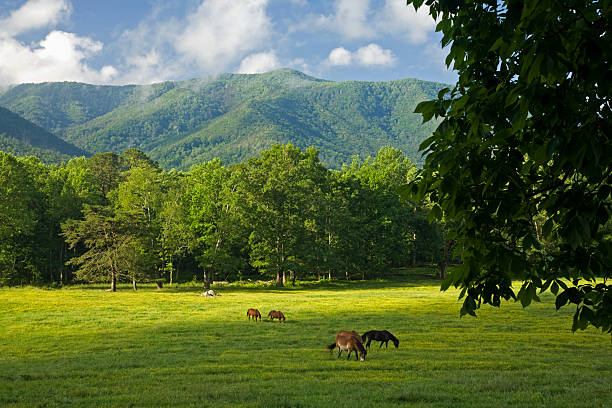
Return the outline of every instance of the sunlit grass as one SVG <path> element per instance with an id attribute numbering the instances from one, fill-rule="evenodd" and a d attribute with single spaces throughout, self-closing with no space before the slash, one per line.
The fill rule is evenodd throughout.
<path id="1" fill-rule="evenodd" d="M 31 288 L 0 290 L 0 406 L 138 406 L 365 407 L 369 406 L 478 407 L 597 407 L 612 406 L 612 345 L 609 338 L 595 330 L 571 333 L 572 309 L 556 310 L 550 296 L 524 310 L 515 303 L 504 304 L 501 309 L 483 308 L 478 318 L 458 318 L 457 292 L 440 293 L 437 283 L 423 280 L 408 282 L 340 282 L 283 289 L 232 286 L 216 288 L 222 295 L 214 299 L 204 298 L 195 287 L 144 287 L 136 293 L 124 286 L 116 293 L 105 292 L 103 286 L 47 290 Z M 400 339 L 400 348 L 379 349 L 374 341 L 364 363 L 339 359 L 324 348 L 340 329 L 363 331 L 386 328 Z M 269 322 L 265 317 L 271 309 L 283 310 L 287 323 Z M 264 317 L 261 323 L 248 322 L 246 315 L 248 307 L 258 308 Z"/>

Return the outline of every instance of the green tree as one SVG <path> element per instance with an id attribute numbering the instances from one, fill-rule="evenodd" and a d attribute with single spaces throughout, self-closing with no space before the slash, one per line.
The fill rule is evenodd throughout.
<path id="1" fill-rule="evenodd" d="M 358 182 L 357 190 L 354 190 L 351 202 L 353 221 L 360 230 L 354 238 L 358 246 L 357 253 L 366 257 L 361 263 L 362 280 L 366 278 L 366 271 L 370 270 L 375 273 L 385 270 L 390 267 L 403 265 L 407 263 L 410 247 L 411 229 L 409 224 L 412 207 L 402 200 L 397 190 L 415 176 L 416 168 L 399 150 L 387 147 L 383 147 L 373 159 L 369 157 L 363 160 L 356 156 L 351 165 L 345 168 L 346 177 L 352 177 Z"/>
<path id="2" fill-rule="evenodd" d="M 473 314 L 482 303 L 499 306 L 501 299 L 517 298 L 525 307 L 538 298 L 538 291 L 550 290 L 555 294 L 557 309 L 569 303 L 577 305 L 572 330 L 585 328 L 590 324 L 612 333 L 612 287 L 608 282 L 612 260 L 612 241 L 601 229 L 609 220 L 612 209 L 612 145 L 610 64 L 612 55 L 612 6 L 609 1 L 554 0 L 526 1 L 408 0 L 417 8 L 426 3 L 433 18 L 438 20 L 437 30 L 443 33 L 442 46 L 451 45 L 446 62 L 457 70 L 459 78 L 452 90 L 442 90 L 436 100 L 421 103 L 417 108 L 426 121 L 434 117 L 441 119 L 435 133 L 420 146 L 428 154 L 423 171 L 410 189 L 420 198 L 428 197 L 434 205 L 434 215 L 458 221 L 449 233 L 459 240 L 464 263 L 451 274 L 443 287 L 462 286 L 465 299 L 460 314 Z M 517 294 L 512 287 L 513 277 L 524 282 Z M 542 247 L 541 238 L 557 242 L 552 248 Z M 543 214 L 546 219 L 539 232 L 535 220 Z"/>
<path id="3" fill-rule="evenodd" d="M 120 179 L 120 173 L 121 169 L 119 156 L 111 151 L 107 153 L 100 153 L 95 155 L 88 159 L 88 166 L 98 189 L 99 200 L 102 202 L 106 202 L 106 197 L 109 192 L 117 187 Z"/>
<path id="4" fill-rule="evenodd" d="M 136 290 L 136 282 L 148 274 L 159 279 L 159 269 L 161 248 L 159 247 L 161 230 L 159 215 L 162 209 L 163 196 L 160 173 L 158 169 L 145 162 L 142 162 L 122 173 L 122 180 L 115 190 L 111 191 L 108 195 L 114 202 L 117 214 L 124 213 L 133 215 L 136 217 L 126 217 L 125 220 L 131 220 L 140 225 L 138 240 L 133 243 L 138 245 L 138 257 L 133 258 L 134 269 L 130 271 L 134 288 Z"/>
<path id="5" fill-rule="evenodd" d="M 115 213 L 111 206 L 90 206 L 86 205 L 84 209 L 84 220 L 69 220 L 62 224 L 63 235 L 71 249 L 80 244 L 85 246 L 87 250 L 79 256 L 70 259 L 67 264 L 78 266 L 76 273 L 77 279 L 89 282 L 95 282 L 110 281 L 110 291 L 116 291 L 117 281 L 123 277 L 134 278 L 134 271 L 138 269 L 140 261 L 139 252 L 140 248 L 139 235 L 142 225 L 142 218 L 140 214 L 124 212 Z"/>
<path id="6" fill-rule="evenodd" d="M 189 173 L 187 183 L 186 200 L 188 204 L 188 215 L 190 234 L 192 238 L 192 250 L 204 272 L 204 287 L 209 289 L 217 271 L 230 271 L 240 264 L 240 259 L 235 254 L 234 247 L 237 237 L 240 233 L 240 225 L 237 212 L 237 199 L 235 179 L 229 169 L 223 166 L 219 158 L 211 161 L 194 166 Z"/>
<path id="7" fill-rule="evenodd" d="M 40 195 L 36 188 L 26 165 L 9 153 L 0 152 L 0 284 L 29 283 L 33 281 L 32 273 L 35 268 L 31 262 L 32 251 L 29 242 L 35 238 L 34 234 L 40 215 Z"/>
<path id="8" fill-rule="evenodd" d="M 275 145 L 269 150 L 262 152 L 261 157 L 250 159 L 246 166 L 246 170 L 241 178 L 242 213 L 248 216 L 252 231 L 249 239 L 251 250 L 251 261 L 254 266 L 274 277 L 277 285 L 282 286 L 286 280 L 286 273 L 301 269 L 306 255 L 303 251 L 312 250 L 312 244 L 302 241 L 309 238 L 306 226 L 311 215 L 309 211 L 309 198 L 317 189 L 316 184 L 325 170 L 319 161 L 317 150 L 310 148 L 303 152 L 289 144 L 287 145 Z"/>
<path id="9" fill-rule="evenodd" d="M 162 207 L 159 215 L 160 229 L 159 243 L 160 247 L 161 267 L 162 272 L 168 274 L 170 284 L 173 284 L 174 280 L 179 280 L 179 260 L 186 255 L 189 247 L 191 232 L 189 229 L 187 201 L 186 196 L 186 176 L 182 173 L 174 170 L 169 172 L 160 174 L 163 194 L 162 197 Z"/>

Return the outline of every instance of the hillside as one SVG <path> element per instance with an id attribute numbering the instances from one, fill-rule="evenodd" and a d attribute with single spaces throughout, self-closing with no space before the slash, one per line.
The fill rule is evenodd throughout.
<path id="1" fill-rule="evenodd" d="M 444 85 L 412 79 L 384 82 L 335 82 L 318 79 L 293 70 L 283 69 L 264 74 L 250 75 L 226 74 L 214 77 L 177 82 L 168 82 L 147 86 L 99 86 L 71 83 L 27 84 L 15 87 L 0 96 L 0 104 L 54 133 L 63 139 L 93 153 L 109 151 L 119 152 L 132 146 L 143 151 L 166 168 L 188 169 L 193 164 L 219 157 L 226 163 L 243 161 L 276 143 L 291 143 L 302 148 L 313 146 L 319 149 L 322 161 L 330 167 L 339 167 L 357 153 L 362 156 L 372 155 L 385 145 L 401 149 L 414 163 L 422 162 L 417 147 L 433 130 L 434 123 L 423 124 L 420 115 L 412 113 L 418 102 L 433 98 Z"/>
<path id="2" fill-rule="evenodd" d="M 18 115 L 4 108 L 0 107 L 0 150 L 19 156 L 33 155 L 38 157 L 43 161 L 47 163 L 57 163 L 68 160 L 72 157 L 79 156 L 88 155 L 88 153 L 68 143 L 40 127 L 24 119 Z"/>

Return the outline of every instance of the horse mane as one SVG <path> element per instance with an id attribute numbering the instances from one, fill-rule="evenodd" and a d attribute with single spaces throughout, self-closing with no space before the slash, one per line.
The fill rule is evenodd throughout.
<path id="1" fill-rule="evenodd" d="M 364 346 L 363 342 L 359 341 L 356 341 L 358 349 L 359 349 L 360 353 L 367 354 L 367 352 Z"/>

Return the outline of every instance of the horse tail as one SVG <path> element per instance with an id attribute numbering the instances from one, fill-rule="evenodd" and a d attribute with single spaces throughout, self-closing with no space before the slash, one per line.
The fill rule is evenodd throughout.
<path id="1" fill-rule="evenodd" d="M 335 342 L 331 344 L 326 346 L 327 349 L 331 351 L 329 352 L 333 351 L 336 346 L 336 343 Z"/>

